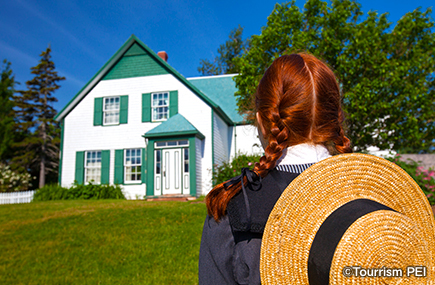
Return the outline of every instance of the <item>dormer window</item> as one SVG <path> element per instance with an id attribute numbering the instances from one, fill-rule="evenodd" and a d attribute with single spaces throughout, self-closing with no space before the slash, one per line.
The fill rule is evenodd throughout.
<path id="1" fill-rule="evenodd" d="M 104 125 L 108 125 L 119 124 L 120 101 L 120 97 L 106 97 L 104 98 L 103 107 L 103 119 Z"/>
<path id="2" fill-rule="evenodd" d="M 152 104 L 152 120 L 155 121 L 163 121 L 168 119 L 169 117 L 169 93 L 167 92 L 163 92 L 161 93 L 153 93 L 151 94 Z"/>

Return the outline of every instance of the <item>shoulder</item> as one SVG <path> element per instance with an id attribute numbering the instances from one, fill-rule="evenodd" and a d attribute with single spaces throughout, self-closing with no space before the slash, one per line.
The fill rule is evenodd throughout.
<path id="1" fill-rule="evenodd" d="M 232 228 L 236 231 L 248 231 L 262 233 L 269 215 L 277 201 L 288 184 L 296 178 L 299 174 L 295 173 L 285 172 L 274 169 L 262 180 L 261 185 L 258 187 L 247 185 L 245 186 L 246 192 L 247 200 L 241 191 L 234 196 L 228 204 L 227 211 Z M 249 214 L 246 206 L 248 203 L 251 212 Z M 251 222 L 248 222 L 248 216 L 250 216 Z"/>

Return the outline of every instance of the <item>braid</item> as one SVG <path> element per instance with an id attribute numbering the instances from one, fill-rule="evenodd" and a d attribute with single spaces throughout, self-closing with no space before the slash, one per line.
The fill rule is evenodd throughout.
<path id="1" fill-rule="evenodd" d="M 265 156 L 261 157 L 260 161 L 255 164 L 254 170 L 259 176 L 264 177 L 276 166 L 277 161 L 282 155 L 283 150 L 288 147 L 288 140 L 289 132 L 287 128 L 283 124 L 279 124 L 273 123 L 270 132 L 269 139 L 269 143 L 265 150 Z M 280 125 L 281 129 L 277 126 Z"/>
<path id="2" fill-rule="evenodd" d="M 351 143 L 349 139 L 345 136 L 345 133 L 343 128 L 344 116 L 344 112 L 342 111 L 340 112 L 339 113 L 339 127 L 338 136 L 333 140 L 335 145 L 335 149 L 340 153 L 352 153 Z"/>

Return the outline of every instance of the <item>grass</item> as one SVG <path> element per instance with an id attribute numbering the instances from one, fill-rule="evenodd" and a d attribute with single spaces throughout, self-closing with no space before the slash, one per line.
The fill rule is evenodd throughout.
<path id="1" fill-rule="evenodd" d="M 203 222 L 206 212 L 204 203 L 176 202 L 156 202 L 113 200 L 73 200 L 71 201 L 52 201 L 0 206 L 0 284 L 197 284 L 197 263 Z"/>

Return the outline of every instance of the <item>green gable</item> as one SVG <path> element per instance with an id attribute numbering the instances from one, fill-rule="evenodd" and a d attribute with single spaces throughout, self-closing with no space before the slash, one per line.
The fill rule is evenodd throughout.
<path id="1" fill-rule="evenodd" d="M 106 80 L 127 78 L 136 77 L 167 74 L 170 72 L 161 63 L 157 61 L 144 49 L 135 42 L 129 49 L 113 67 L 107 73 L 102 80 Z"/>
<path id="2" fill-rule="evenodd" d="M 101 80 L 117 79 L 164 74 L 171 74 L 206 103 L 229 125 L 238 124 L 238 121 L 232 121 L 219 105 L 212 101 L 208 97 L 150 49 L 140 40 L 136 36 L 132 35 L 127 41 L 86 84 L 55 117 L 56 121 L 61 121 L 94 87 Z"/>

